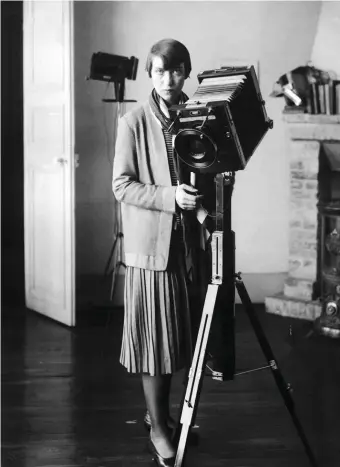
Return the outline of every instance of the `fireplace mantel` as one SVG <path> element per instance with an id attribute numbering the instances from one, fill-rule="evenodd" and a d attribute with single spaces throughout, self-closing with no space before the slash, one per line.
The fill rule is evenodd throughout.
<path id="1" fill-rule="evenodd" d="M 315 320 L 321 313 L 321 303 L 316 297 L 316 291 L 318 252 L 317 242 L 318 234 L 318 202 L 319 188 L 318 184 L 320 165 L 320 155 L 327 145 L 339 146 L 340 138 L 340 115 L 315 115 L 285 112 L 282 117 L 286 125 L 289 140 L 290 178 L 290 206 L 289 229 L 289 261 L 288 272 L 282 293 L 265 298 L 267 312 L 310 320 Z"/>
<path id="2" fill-rule="evenodd" d="M 321 124 L 340 124 L 340 115 L 331 115 L 319 114 L 315 115 L 304 113 L 297 113 L 283 112 L 283 120 L 289 123 L 298 123 Z"/>
<path id="3" fill-rule="evenodd" d="M 283 119 L 286 123 L 292 140 L 305 140 L 328 141 L 340 141 L 340 115 L 313 115 L 302 113 L 287 113 L 289 112 L 283 114 Z"/>

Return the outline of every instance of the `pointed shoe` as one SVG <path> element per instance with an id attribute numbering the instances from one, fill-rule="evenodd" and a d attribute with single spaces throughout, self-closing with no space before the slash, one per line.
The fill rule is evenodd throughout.
<path id="1" fill-rule="evenodd" d="M 152 456 L 153 456 L 153 460 L 157 465 L 159 467 L 174 467 L 175 463 L 175 456 L 168 458 L 164 458 L 160 455 L 151 439 L 152 438 L 149 438 L 148 443 L 148 449 Z"/>

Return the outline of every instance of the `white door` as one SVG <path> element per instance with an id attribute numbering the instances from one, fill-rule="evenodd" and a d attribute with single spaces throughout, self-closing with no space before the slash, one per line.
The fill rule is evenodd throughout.
<path id="1" fill-rule="evenodd" d="M 24 1 L 24 171 L 25 261 L 25 274 L 26 306 L 34 310 L 69 326 L 75 325 L 75 285 L 74 204 L 74 103 L 73 80 L 73 2 L 65 1 Z"/>

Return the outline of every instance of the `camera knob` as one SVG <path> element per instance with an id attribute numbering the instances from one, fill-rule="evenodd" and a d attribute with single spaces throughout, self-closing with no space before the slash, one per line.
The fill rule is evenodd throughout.
<path id="1" fill-rule="evenodd" d="M 335 315 L 337 313 L 337 309 L 338 309 L 337 305 L 334 301 L 330 301 L 332 302 L 327 303 L 326 308 L 326 315 L 331 316 Z"/>

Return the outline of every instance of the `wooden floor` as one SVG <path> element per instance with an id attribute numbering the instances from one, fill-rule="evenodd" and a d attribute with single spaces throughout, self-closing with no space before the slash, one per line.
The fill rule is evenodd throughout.
<path id="1" fill-rule="evenodd" d="M 150 456 L 145 448 L 147 437 L 142 424 L 144 405 L 139 378 L 127 375 L 118 362 L 122 321 L 122 310 L 115 310 L 110 314 L 105 310 L 94 310 L 91 320 L 87 317 L 76 329 L 66 328 L 16 304 L 14 299 L 13 304 L 3 306 L 2 317 L 2 467 L 92 466 L 97 467 L 151 465 Z M 185 466 L 197 467 L 304 467 L 309 465 L 302 446 L 270 371 L 266 370 L 236 377 L 234 381 L 221 383 L 205 377 L 196 423 L 200 438 L 199 446 L 189 448 Z M 321 467 L 340 467 L 340 346 L 338 341 L 315 335 L 310 323 L 265 314 L 263 306 L 256 306 L 257 312 L 285 378 L 293 387 L 297 413 Z M 241 370 L 263 366 L 265 362 L 257 341 L 242 308 L 237 306 L 237 369 Z M 183 376 L 180 372 L 174 379 L 172 402 L 174 416 L 178 413 L 178 404 L 184 388 Z M 292 324 L 293 336 L 288 331 Z"/>

